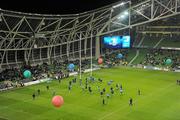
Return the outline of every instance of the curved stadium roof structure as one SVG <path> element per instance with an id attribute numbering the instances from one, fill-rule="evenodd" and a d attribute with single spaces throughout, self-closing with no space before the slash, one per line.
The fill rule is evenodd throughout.
<path id="1" fill-rule="evenodd" d="M 113 4 L 94 10 L 82 13 L 77 14 L 59 15 L 53 15 L 35 14 L 19 12 L 11 11 L 0 9 L 0 68 L 4 68 L 13 65 L 17 67 L 24 62 L 38 63 L 41 62 L 49 61 L 53 59 L 63 59 L 64 57 L 71 58 L 76 58 L 81 50 L 81 52 L 83 57 L 88 57 L 92 48 L 93 52 L 93 55 L 97 57 L 100 55 L 100 37 L 104 35 L 112 34 L 116 34 L 123 30 L 128 30 L 140 25 L 141 25 L 180 14 L 180 4 L 179 0 L 143 0 L 140 2 L 135 2 L 128 1 L 120 2 Z M 89 44 L 92 39 L 92 46 Z"/>

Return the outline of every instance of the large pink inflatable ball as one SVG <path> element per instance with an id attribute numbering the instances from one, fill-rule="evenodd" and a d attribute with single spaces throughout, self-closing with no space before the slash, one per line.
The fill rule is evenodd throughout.
<path id="1" fill-rule="evenodd" d="M 102 64 L 103 63 L 103 59 L 101 58 L 98 59 L 98 64 Z"/>
<path id="2" fill-rule="evenodd" d="M 55 107 L 59 108 L 60 107 L 64 104 L 64 101 L 62 96 L 56 95 L 58 96 L 54 96 L 52 99 L 52 103 Z"/>

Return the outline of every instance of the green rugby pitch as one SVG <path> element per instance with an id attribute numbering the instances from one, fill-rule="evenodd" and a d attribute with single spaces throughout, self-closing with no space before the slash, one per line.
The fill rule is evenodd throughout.
<path id="1" fill-rule="evenodd" d="M 77 80 L 77 83 L 73 84 L 72 90 L 69 94 L 68 87 L 69 80 L 71 80 L 75 77 L 71 77 L 62 80 L 60 84 L 55 80 L 49 83 L 43 83 L 22 88 L 19 88 L 3 92 L 0 92 L 0 120 L 180 120 L 180 85 L 176 85 L 176 80 L 180 78 L 180 73 L 167 72 L 161 71 L 156 71 L 140 69 L 124 67 L 120 68 L 103 69 L 93 72 L 93 76 L 96 78 L 103 78 L 103 83 L 96 82 L 94 83 L 90 83 L 93 92 L 91 95 L 87 90 L 83 92 L 79 84 L 79 80 Z M 116 93 L 108 99 L 105 96 L 107 104 L 102 106 L 102 97 L 101 97 L 97 87 L 99 85 L 101 89 L 105 87 L 107 92 L 105 93 L 110 93 L 110 88 L 111 86 L 115 89 L 116 83 L 122 84 L 124 90 L 124 94 L 120 96 L 119 90 L 115 90 Z M 53 91 L 56 91 L 56 94 L 63 96 L 64 100 L 63 106 L 59 108 L 55 108 L 51 103 L 52 95 Z M 38 90 L 36 89 L 41 89 L 41 94 L 35 98 L 35 100 L 32 99 L 32 94 Z M 129 106 L 129 100 L 131 96 L 134 102 L 133 106 Z M 89 73 L 87 74 L 83 74 L 83 85 L 85 82 L 85 77 L 87 77 Z M 107 82 L 111 80 L 115 81 L 112 84 L 108 87 Z M 138 89 L 142 90 L 141 91 L 142 95 L 137 94 Z M 49 85 L 49 90 L 46 89 L 46 85 Z"/>

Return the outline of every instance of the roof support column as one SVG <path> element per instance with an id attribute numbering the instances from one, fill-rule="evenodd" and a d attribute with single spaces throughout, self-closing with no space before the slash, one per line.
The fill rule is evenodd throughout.
<path id="1" fill-rule="evenodd" d="M 96 36 L 95 49 L 95 57 L 98 58 L 100 57 L 100 37 L 98 36 Z"/>

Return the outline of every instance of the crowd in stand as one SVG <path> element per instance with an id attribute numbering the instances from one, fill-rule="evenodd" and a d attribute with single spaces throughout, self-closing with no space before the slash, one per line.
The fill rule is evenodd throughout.
<path id="1" fill-rule="evenodd" d="M 127 65 L 128 64 L 127 60 L 128 52 L 127 50 L 118 50 L 108 53 L 106 53 L 103 57 L 104 61 L 105 59 L 105 64 L 109 66 L 123 65 Z M 118 54 L 122 54 L 122 58 L 118 58 L 118 56 L 117 58 Z"/>
<path id="2" fill-rule="evenodd" d="M 150 49 L 146 55 L 143 62 L 141 64 L 145 65 L 156 66 L 163 67 L 167 66 L 166 62 L 164 62 L 168 59 L 171 59 L 172 61 L 172 63 L 168 65 L 169 67 L 174 68 L 178 67 L 179 64 L 180 66 L 179 62 L 180 64 L 180 55 L 179 51 L 171 50 L 154 49 Z"/>
<path id="3" fill-rule="evenodd" d="M 41 79 L 48 77 L 49 78 L 57 78 L 55 77 L 62 78 L 67 77 L 69 76 L 69 72 L 73 72 L 71 71 L 69 71 L 67 67 L 69 63 L 73 63 L 76 67 L 75 66 L 74 73 L 75 71 L 78 72 L 79 70 L 79 61 L 78 59 L 73 61 L 64 60 L 63 62 L 61 61 L 54 61 L 50 64 L 44 63 L 40 65 L 38 64 L 35 66 L 28 65 L 24 64 L 21 68 L 15 68 L 7 69 L 3 70 L 0 74 L 0 89 L 12 87 L 23 86 L 24 83 L 31 81 L 33 81 Z M 89 68 L 90 64 L 90 60 L 85 59 L 83 60 L 82 61 L 81 66 L 82 70 Z M 27 79 L 25 77 L 24 79 L 23 72 L 26 70 L 30 70 L 32 74 L 32 77 Z M 9 81 L 8 83 L 6 82 Z"/>

